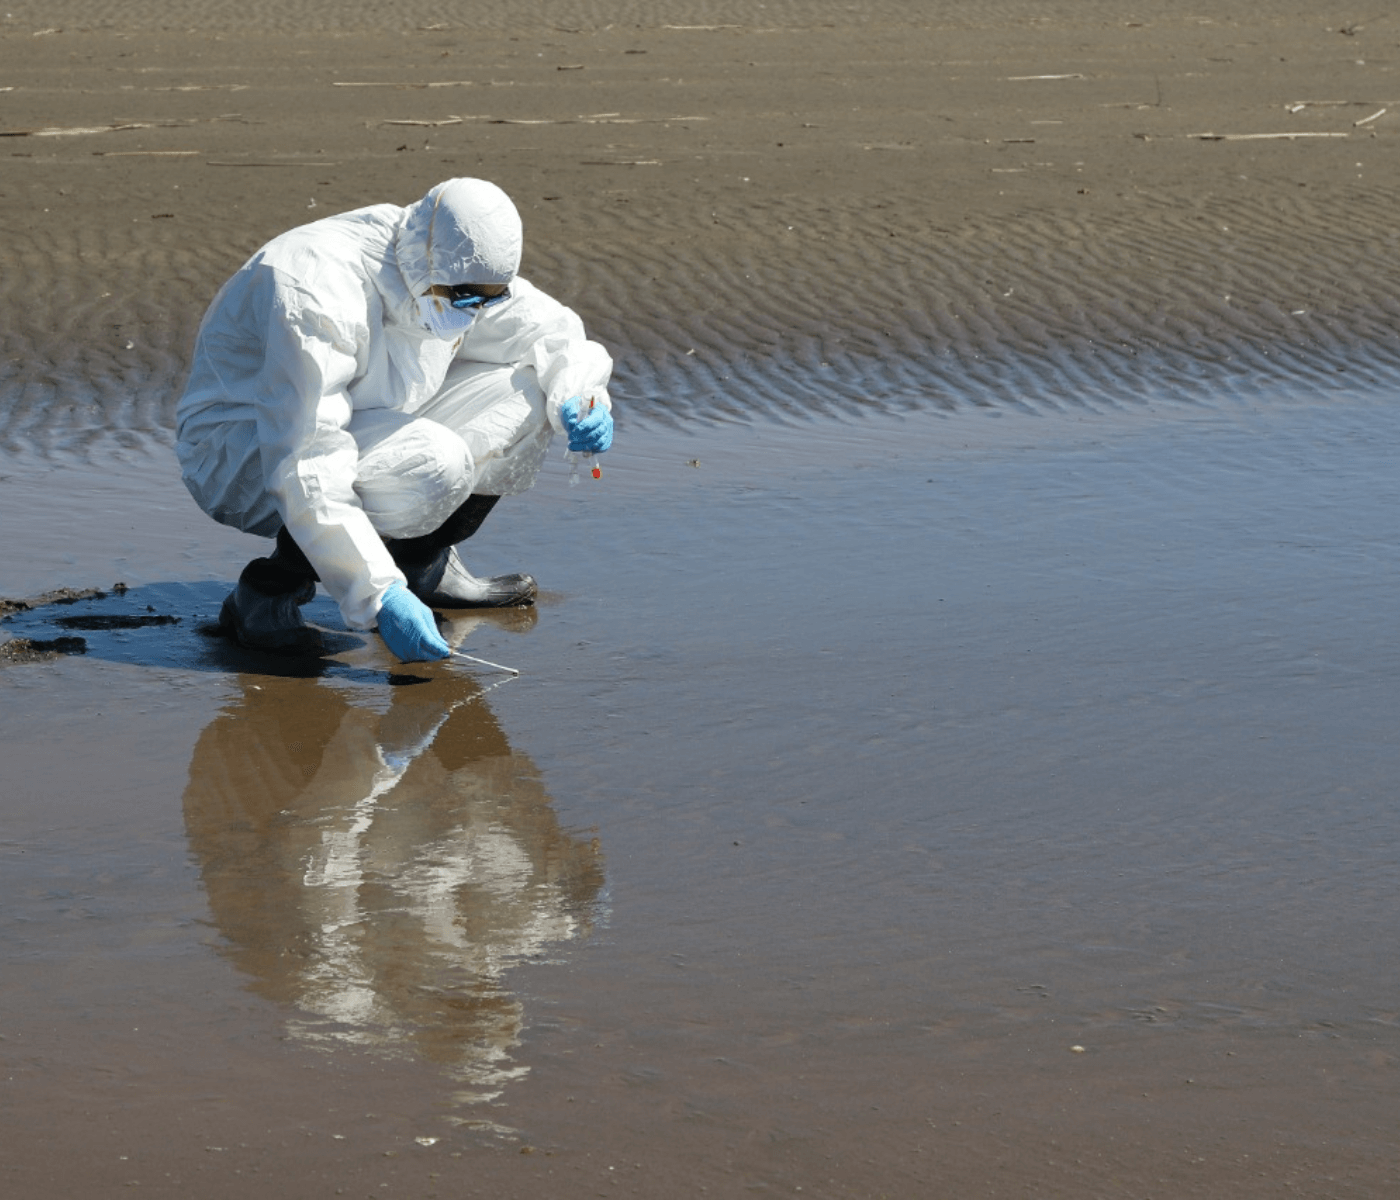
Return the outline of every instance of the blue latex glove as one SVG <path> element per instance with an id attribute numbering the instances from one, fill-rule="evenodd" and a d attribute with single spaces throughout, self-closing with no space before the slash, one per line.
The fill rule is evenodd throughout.
<path id="1" fill-rule="evenodd" d="M 603 453 L 611 447 L 614 421 L 606 406 L 596 403 L 590 412 L 583 397 L 572 397 L 561 406 L 561 418 L 569 440 L 569 450 L 577 452 Z"/>
<path id="2" fill-rule="evenodd" d="M 447 657 L 452 651 L 438 633 L 433 612 L 397 580 L 383 596 L 377 624 L 382 637 L 391 652 L 403 662 L 430 661 Z"/>

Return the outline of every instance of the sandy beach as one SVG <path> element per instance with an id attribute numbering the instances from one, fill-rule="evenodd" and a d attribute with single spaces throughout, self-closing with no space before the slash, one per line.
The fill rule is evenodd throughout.
<path id="1" fill-rule="evenodd" d="M 1160 13 L 1107 2 L 421 5 L 24 2 L 0 15 L 0 1011 L 0 1192 L 7 1196 L 318 1196 L 1385 1197 L 1400 1187 L 1396 658 L 1399 239 L 1400 20 L 1331 4 L 1224 2 Z M 482 175 L 509 190 L 526 220 L 525 276 L 575 308 L 615 356 L 619 437 L 599 479 L 573 485 L 556 450 L 534 491 L 501 506 L 469 548 L 479 570 L 531 570 L 544 591 L 535 609 L 449 620 L 451 642 L 520 676 L 459 661 L 403 668 L 321 596 L 307 610 L 329 640 L 325 659 L 289 661 L 238 651 L 208 629 L 239 570 L 264 544 L 204 518 L 179 484 L 171 420 L 198 320 L 217 287 L 259 245 L 285 228 L 374 202 L 408 202 L 449 175 Z"/>

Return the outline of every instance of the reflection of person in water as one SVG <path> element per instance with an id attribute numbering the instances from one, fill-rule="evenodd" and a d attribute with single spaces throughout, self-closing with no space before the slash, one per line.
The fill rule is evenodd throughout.
<path id="1" fill-rule="evenodd" d="M 243 676 L 243 692 L 203 731 L 194 753 L 185 800 L 187 828 L 218 927 L 229 941 L 229 956 L 254 978 L 259 993 L 302 1010 L 292 1027 L 298 1037 L 392 1048 L 410 1045 L 447 1067 L 463 1086 L 463 1101 L 489 1099 L 522 1070 L 509 1059 L 522 1025 L 521 1005 L 502 985 L 506 968 L 586 931 L 603 876 L 598 844 L 561 830 L 533 764 L 513 752 L 472 679 L 403 686 L 364 696 L 314 680 Z"/>

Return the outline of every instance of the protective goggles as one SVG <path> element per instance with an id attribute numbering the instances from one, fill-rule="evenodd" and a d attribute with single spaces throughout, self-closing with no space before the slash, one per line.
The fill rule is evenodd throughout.
<path id="1" fill-rule="evenodd" d="M 463 284 L 461 285 L 441 285 L 431 290 L 447 299 L 452 308 L 460 310 L 469 310 L 488 307 L 504 301 L 510 297 L 509 286 Z"/>

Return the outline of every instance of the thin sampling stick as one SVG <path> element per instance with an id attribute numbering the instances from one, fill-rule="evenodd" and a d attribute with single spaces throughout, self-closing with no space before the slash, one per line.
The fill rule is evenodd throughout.
<path id="1" fill-rule="evenodd" d="M 517 676 L 521 674 L 519 670 L 466 654 L 458 650 L 452 650 L 452 655 L 470 662 Z"/>

